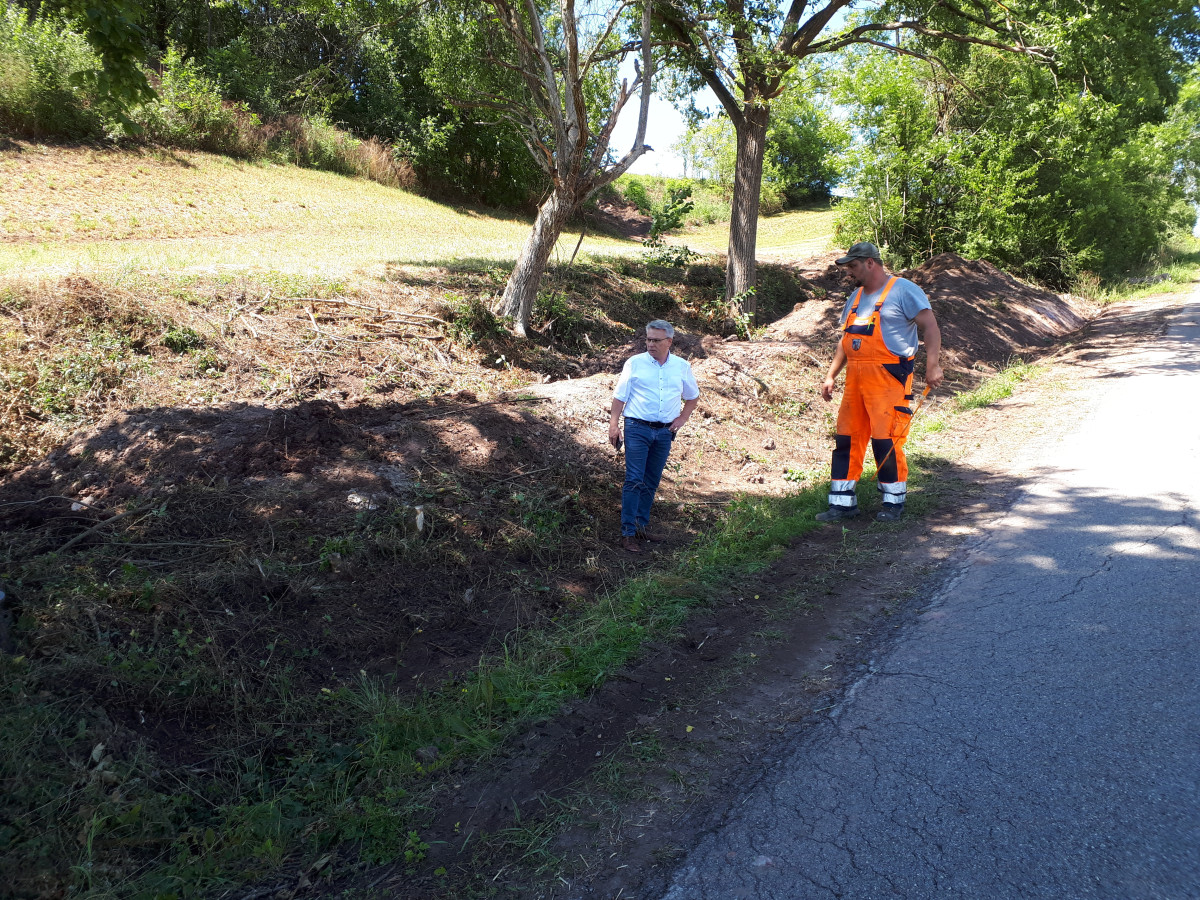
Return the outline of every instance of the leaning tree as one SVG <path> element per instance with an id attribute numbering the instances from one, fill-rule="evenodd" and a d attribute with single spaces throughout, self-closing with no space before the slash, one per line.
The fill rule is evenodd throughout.
<path id="1" fill-rule="evenodd" d="M 938 0 L 920 5 L 888 2 L 871 4 L 869 11 L 846 18 L 856 3 L 852 0 L 689 0 L 655 0 L 655 15 L 663 34 L 656 36 L 669 51 L 668 61 L 683 75 L 683 86 L 695 89 L 706 83 L 734 125 L 736 137 L 736 158 L 726 280 L 726 298 L 739 303 L 743 312 L 755 315 L 756 239 L 760 192 L 772 101 L 787 88 L 787 74 L 802 60 L 856 45 L 872 45 L 938 63 L 938 47 L 965 43 L 982 44 L 1047 60 L 1050 52 L 1026 39 L 1026 32 L 1012 6 L 986 0 Z M 920 42 L 901 43 L 900 35 L 915 35 Z"/>
<path id="2" fill-rule="evenodd" d="M 548 187 L 532 228 L 508 280 L 496 312 L 511 319 L 514 332 L 525 337 L 541 279 L 557 241 L 569 220 L 591 196 L 623 174 L 648 148 L 644 142 L 654 67 L 651 45 L 651 2 L 610 0 L 485 0 L 483 14 L 475 3 L 456 9 L 446 7 L 431 28 L 438 32 L 433 62 L 442 88 L 456 105 L 517 126 L 531 155 L 547 177 Z M 618 159 L 609 149 L 619 114 L 635 96 L 639 98 L 638 127 L 630 150 Z M 628 54 L 636 54 L 633 80 L 619 78 L 620 64 Z"/>

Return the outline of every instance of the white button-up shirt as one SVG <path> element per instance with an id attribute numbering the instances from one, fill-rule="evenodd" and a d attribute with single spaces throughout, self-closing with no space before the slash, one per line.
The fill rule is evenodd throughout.
<path id="1" fill-rule="evenodd" d="M 614 391 L 614 398 L 625 403 L 623 411 L 625 417 L 656 422 L 670 423 L 680 415 L 683 401 L 698 399 L 699 389 L 690 365 L 686 360 L 672 354 L 660 365 L 647 351 L 626 360 Z"/>

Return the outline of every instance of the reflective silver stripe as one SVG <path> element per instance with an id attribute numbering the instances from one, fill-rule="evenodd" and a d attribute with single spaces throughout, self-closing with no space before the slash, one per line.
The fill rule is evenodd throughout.
<path id="1" fill-rule="evenodd" d="M 879 487 L 883 495 L 883 501 L 893 503 L 904 503 L 907 491 L 907 482 L 896 482 L 894 483 L 880 483 Z"/>
<path id="2" fill-rule="evenodd" d="M 857 505 L 856 496 L 853 494 L 840 494 L 830 493 L 828 497 L 829 506 L 853 507 Z"/>
<path id="3" fill-rule="evenodd" d="M 832 480 L 830 487 L 831 492 L 842 492 L 855 490 L 857 484 L 857 480 Z"/>

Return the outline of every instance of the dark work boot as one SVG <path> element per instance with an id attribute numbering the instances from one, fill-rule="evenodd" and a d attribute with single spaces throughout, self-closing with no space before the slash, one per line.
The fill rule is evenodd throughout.
<path id="1" fill-rule="evenodd" d="M 817 521 L 826 522 L 835 522 L 855 518 L 859 513 L 859 509 L 857 505 L 849 507 L 830 505 L 825 512 L 819 514 L 815 517 Z"/>
<path id="2" fill-rule="evenodd" d="M 894 522 L 899 521 L 903 514 L 904 508 L 904 504 L 883 503 L 881 508 L 875 517 L 877 521 Z"/>

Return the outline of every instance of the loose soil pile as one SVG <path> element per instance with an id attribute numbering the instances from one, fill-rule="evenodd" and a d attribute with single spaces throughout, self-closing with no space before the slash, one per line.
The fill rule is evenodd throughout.
<path id="1" fill-rule="evenodd" d="M 3 295 L 5 440 L 10 470 L 0 484 L 12 649 L 47 668 L 42 691 L 86 706 L 102 721 L 109 753 L 148 753 L 168 766 L 203 768 L 237 736 L 248 754 L 288 753 L 290 730 L 263 726 L 264 699 L 246 700 L 284 658 L 289 689 L 308 696 L 373 677 L 410 696 L 471 670 L 485 654 L 503 652 L 507 635 L 569 616 L 648 563 L 616 549 L 622 460 L 606 443 L 609 398 L 623 359 L 642 349 L 639 324 L 658 316 L 681 323 L 675 351 L 691 361 L 703 394 L 698 411 L 673 451 L 654 516 L 667 538 L 655 555 L 686 547 L 738 494 L 779 493 L 825 478 L 834 408 L 818 399 L 846 290 L 830 257 L 765 273 L 764 329 L 746 342 L 710 313 L 720 277 L 718 268 L 559 271 L 554 275 L 535 341 L 518 343 L 496 329 L 481 303 L 498 286 L 498 274 L 396 271 L 374 294 L 280 300 L 253 286 L 174 301 L 76 280 L 35 288 L 14 286 Z M 659 653 L 518 743 L 508 765 L 467 773 L 431 814 L 428 840 L 454 841 L 455 824 L 490 832 L 513 824 L 523 804 L 558 794 L 582 777 L 652 709 L 671 707 L 670 672 L 692 667 L 692 680 L 745 645 L 749 628 L 726 624 L 741 595 L 698 618 L 683 640 L 696 654 Z M 1087 321 L 1088 305 L 1019 283 L 985 263 L 944 254 L 907 275 L 928 291 L 941 324 L 949 391 L 971 387 L 1015 357 L 1036 358 Z M 182 648 L 179 660 L 109 678 L 111 657 L 140 658 L 164 641 Z M 56 895 L 69 875 L 50 866 L 21 884 L 23 894 Z M 169 683 L 199 653 L 214 684 Z M 389 882 L 397 897 L 436 894 L 436 880 Z M 832 611 L 793 641 L 802 653 L 839 614 Z M 112 847 L 110 866 L 129 865 L 137 851 Z M 450 865 L 449 842 L 430 858 Z M 814 543 L 814 562 L 830 550 Z"/>

